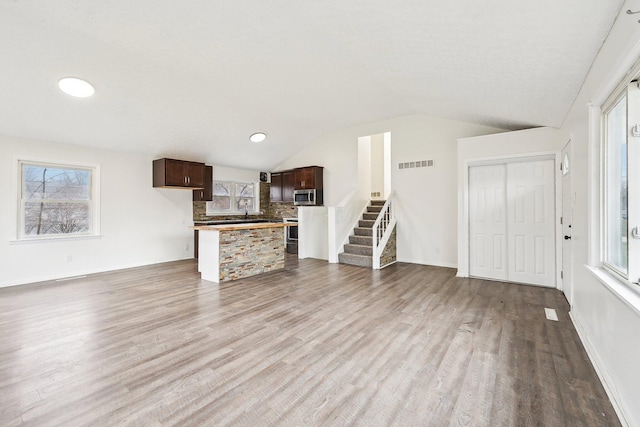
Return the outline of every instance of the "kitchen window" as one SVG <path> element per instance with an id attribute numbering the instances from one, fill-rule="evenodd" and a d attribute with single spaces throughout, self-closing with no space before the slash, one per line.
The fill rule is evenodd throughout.
<path id="1" fill-rule="evenodd" d="M 18 160 L 19 175 L 18 240 L 30 240 L 67 237 L 98 235 L 99 213 L 97 197 L 98 166 L 85 166 Z"/>
<path id="2" fill-rule="evenodd" d="M 256 183 L 248 183 L 228 181 L 217 181 L 213 183 L 213 201 L 207 203 L 207 214 L 218 214 L 222 213 L 233 214 L 241 214 L 257 212 L 258 204 L 256 198 Z"/>
<path id="3" fill-rule="evenodd" d="M 628 160 L 640 158 L 640 90 L 635 80 L 616 93 L 604 106 L 602 119 L 603 195 L 603 263 L 606 268 L 628 281 L 637 283 L 640 276 L 640 197 L 640 164 Z"/>

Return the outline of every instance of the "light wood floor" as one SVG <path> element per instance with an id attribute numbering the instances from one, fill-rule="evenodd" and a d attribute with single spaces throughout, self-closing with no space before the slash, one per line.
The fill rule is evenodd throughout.
<path id="1" fill-rule="evenodd" d="M 503 426 L 618 426 L 619 422 L 569 320 L 567 303 L 559 291 L 525 286 L 454 277 L 454 270 L 400 263 L 380 271 L 318 261 L 289 259 L 287 270 L 219 285 L 200 280 L 195 261 L 189 260 L 95 275 L 67 282 L 52 282 L 0 289 L 0 426 L 224 426 L 441 426 L 450 425 Z M 544 307 L 557 309 L 560 322 L 545 320 Z"/>

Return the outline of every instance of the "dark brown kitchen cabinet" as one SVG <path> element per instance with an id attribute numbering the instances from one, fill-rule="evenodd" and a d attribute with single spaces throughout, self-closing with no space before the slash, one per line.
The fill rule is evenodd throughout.
<path id="1" fill-rule="evenodd" d="M 204 188 L 205 180 L 205 163 L 194 162 L 164 158 L 153 161 L 153 187 L 176 188 Z"/>
<path id="2" fill-rule="evenodd" d="M 298 168 L 294 170 L 295 179 L 294 182 L 294 187 L 296 190 L 301 189 L 310 189 L 323 190 L 323 167 L 315 166 L 310 166 L 308 167 Z"/>
<path id="3" fill-rule="evenodd" d="M 205 177 L 204 188 L 202 189 L 193 190 L 193 201 L 213 201 L 213 166 L 205 166 Z"/>
<path id="4" fill-rule="evenodd" d="M 271 177 L 270 194 L 271 202 L 283 202 L 282 179 L 282 172 L 278 172 L 276 173 L 271 173 Z"/>
<path id="5" fill-rule="evenodd" d="M 288 171 L 276 172 L 271 173 L 271 202 L 293 202 L 294 180 L 294 170 L 286 170 Z"/>
<path id="6" fill-rule="evenodd" d="M 283 202 L 293 202 L 294 198 L 294 171 L 284 171 L 282 174 L 282 186 Z"/>

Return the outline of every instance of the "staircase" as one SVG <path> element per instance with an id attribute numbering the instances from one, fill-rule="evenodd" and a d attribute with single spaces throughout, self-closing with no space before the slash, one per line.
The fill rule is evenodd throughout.
<path id="1" fill-rule="evenodd" d="M 372 268 L 373 264 L 372 256 L 373 252 L 372 228 L 380 211 L 385 203 L 385 200 L 372 200 L 371 205 L 367 207 L 367 211 L 363 214 L 363 218 L 358 222 L 358 226 L 354 228 L 354 234 L 349 237 L 349 243 L 344 245 L 344 252 L 338 255 L 339 263 L 357 266 Z"/>

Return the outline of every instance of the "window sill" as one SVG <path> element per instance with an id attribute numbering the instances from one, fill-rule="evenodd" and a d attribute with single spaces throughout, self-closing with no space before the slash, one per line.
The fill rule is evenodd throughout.
<path id="1" fill-rule="evenodd" d="M 31 238 L 18 239 L 10 240 L 9 243 L 11 245 L 28 244 L 37 243 L 47 243 L 62 241 L 88 240 L 99 239 L 103 236 L 99 234 L 95 235 L 89 235 L 67 236 Z"/>
<path id="2" fill-rule="evenodd" d="M 593 267 L 586 265 L 587 270 L 594 276 L 617 297 L 628 306 L 640 315 L 640 287 L 637 285 L 629 285 L 621 279 L 616 277 L 611 273 L 602 268 Z M 631 288 L 634 287 L 639 289 Z"/>

